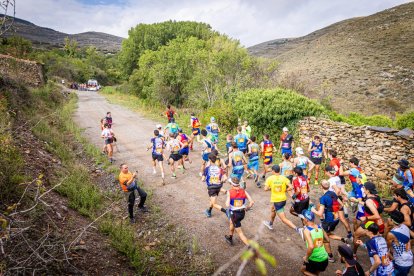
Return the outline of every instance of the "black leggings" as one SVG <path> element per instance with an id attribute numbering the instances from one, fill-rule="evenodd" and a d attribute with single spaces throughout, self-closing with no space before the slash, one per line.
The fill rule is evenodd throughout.
<path id="1" fill-rule="evenodd" d="M 129 192 L 128 201 L 128 209 L 130 218 L 133 218 L 133 211 L 136 197 L 135 194 L 135 188 L 133 191 Z M 142 188 L 138 187 L 136 187 L 136 191 L 137 190 L 140 197 L 140 201 L 138 205 L 139 209 L 143 207 L 146 200 L 147 194 Z"/>

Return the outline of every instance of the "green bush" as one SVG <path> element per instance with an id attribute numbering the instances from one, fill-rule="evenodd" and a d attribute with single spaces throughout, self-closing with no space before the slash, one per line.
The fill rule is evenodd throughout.
<path id="1" fill-rule="evenodd" d="M 347 116 L 340 114 L 337 113 L 333 111 L 329 111 L 325 113 L 329 116 L 329 118 L 334 121 L 349 123 L 348 124 L 356 126 L 364 126 L 362 125 L 370 126 L 393 127 L 395 127 L 395 124 L 393 120 L 387 116 L 381 115 L 365 116 L 359 113 L 352 112 Z"/>
<path id="2" fill-rule="evenodd" d="M 219 125 L 222 133 L 230 131 L 234 131 L 237 124 L 238 119 L 233 107 L 228 101 L 220 101 L 215 103 L 213 107 L 207 109 L 202 113 L 202 117 L 200 119 L 202 123 L 204 129 L 210 122 L 210 117 L 214 117 Z"/>
<path id="3" fill-rule="evenodd" d="M 239 93 L 235 99 L 234 108 L 237 115 L 244 120 L 248 120 L 250 125 L 259 133 L 272 132 L 276 129 L 280 129 L 287 125 L 291 125 L 306 116 L 318 116 L 325 110 L 320 104 L 301 95 L 293 91 L 280 88 L 275 89 L 252 89 Z"/>
<path id="4" fill-rule="evenodd" d="M 400 129 L 409 128 L 413 130 L 414 130 L 414 111 L 411 111 L 411 112 L 400 115 L 401 114 L 397 114 L 396 119 L 396 126 Z"/>

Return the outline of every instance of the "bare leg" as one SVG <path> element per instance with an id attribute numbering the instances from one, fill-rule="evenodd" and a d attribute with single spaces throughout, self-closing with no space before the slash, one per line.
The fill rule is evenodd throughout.
<path id="1" fill-rule="evenodd" d="M 354 254 L 356 254 L 359 246 L 356 242 L 356 241 L 361 239 L 365 234 L 365 230 L 360 227 L 354 232 L 354 246 L 353 250 Z"/>
<path id="2" fill-rule="evenodd" d="M 295 230 L 296 230 L 297 227 L 288 219 L 287 219 L 285 214 L 283 210 L 282 212 L 278 212 L 277 214 L 279 218 L 280 218 L 282 222 L 291 228 Z"/>
<path id="3" fill-rule="evenodd" d="M 347 231 L 347 232 L 351 232 L 351 228 L 350 227 L 349 222 L 345 217 L 344 211 L 339 211 L 339 218 L 340 220 L 344 225 Z"/>
<path id="4" fill-rule="evenodd" d="M 249 245 L 249 242 L 247 238 L 244 234 L 241 228 L 242 227 L 237 227 L 239 228 L 235 228 L 236 231 L 239 236 L 239 237 L 245 245 Z"/>

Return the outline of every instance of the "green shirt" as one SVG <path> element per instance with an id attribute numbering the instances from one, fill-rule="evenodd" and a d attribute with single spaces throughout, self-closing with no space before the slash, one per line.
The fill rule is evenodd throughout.
<path id="1" fill-rule="evenodd" d="M 314 246 L 314 248 L 310 257 L 309 256 L 309 260 L 316 262 L 322 262 L 328 259 L 328 254 L 325 249 L 323 241 L 324 240 L 324 236 L 322 228 L 319 227 L 321 226 L 317 226 L 317 228 L 313 228 L 308 226 L 306 227 L 310 232 L 311 236 Z M 307 248 L 308 247 L 308 243 L 306 243 Z"/>
<path id="2" fill-rule="evenodd" d="M 246 127 L 243 126 L 242 129 L 242 133 L 244 134 L 249 138 L 251 137 L 251 133 L 252 131 L 250 126 L 249 125 Z"/>

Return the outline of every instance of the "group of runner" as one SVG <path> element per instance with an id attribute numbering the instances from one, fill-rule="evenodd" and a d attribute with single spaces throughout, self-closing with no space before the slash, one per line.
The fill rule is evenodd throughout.
<path id="1" fill-rule="evenodd" d="M 177 169 L 181 169 L 184 174 L 186 162 L 191 162 L 189 156 L 197 140 L 201 150 L 201 166 L 199 175 L 206 184 L 209 200 L 208 207 L 204 212 L 207 217 L 211 217 L 213 208 L 225 215 L 229 222 L 229 233 L 224 239 L 232 246 L 234 231 L 247 246 L 249 241 L 242 231 L 241 224 L 247 211 L 253 207 L 254 201 L 246 189 L 247 178 L 252 178 L 256 186 L 270 192 L 271 209 L 269 219 L 262 222 L 271 231 L 276 217 L 283 223 L 299 234 L 306 243 L 307 249 L 301 271 L 306 275 L 316 275 L 326 270 L 329 262 L 335 262 L 330 240 L 343 242 L 337 249 L 346 265 L 344 271 L 336 271 L 340 275 L 408 275 L 413 262 L 410 239 L 414 237 L 414 215 L 413 170 L 406 159 L 399 160 L 399 168 L 392 180 L 394 199 L 389 207 L 384 207 L 374 183 L 370 182 L 356 157 L 352 157 L 347 164 L 340 160 L 336 151 L 325 147 L 320 136 L 315 136 L 308 147 L 309 157 L 301 147 L 295 147 L 294 137 L 285 126 L 276 146 L 267 134 L 263 135 L 263 140 L 259 143 L 247 121 L 237 127 L 237 135 L 226 135 L 226 153 L 220 153 L 218 147 L 220 128 L 215 118 L 211 117 L 208 125 L 204 129 L 195 114 L 191 114 L 189 124 L 191 135 L 186 135 L 175 120 L 178 114 L 169 106 L 165 114 L 169 122 L 164 128 L 157 124 L 147 149 L 151 149 L 153 173 L 157 174 L 157 165 L 160 169 L 162 182 L 165 183 L 164 158 L 169 163 L 172 178 L 177 178 Z M 372 265 L 364 271 L 355 258 L 359 246 L 367 248 Z M 320 189 L 322 196 L 313 204 L 310 196 L 311 176 L 314 175 L 313 184 Z M 293 201 L 289 210 L 291 214 L 301 218 L 300 226 L 295 224 L 285 216 L 285 208 L 288 201 Z M 115 136 L 107 119 L 102 134 L 105 140 Z M 348 233 L 343 237 L 334 233 L 340 222 Z M 323 169 L 325 179 L 320 180 L 319 171 L 324 159 L 330 160 Z M 281 154 L 282 162 L 274 165 L 273 158 L 274 154 Z M 225 194 L 225 206 L 218 204 L 217 199 L 220 194 Z M 105 142 L 108 156 L 112 160 L 110 143 Z M 345 176 L 350 178 L 351 190 L 347 192 Z M 381 216 L 383 212 L 388 212 L 390 217 L 385 222 Z M 355 213 L 351 228 L 350 213 Z M 321 224 L 315 223 L 316 217 L 320 218 Z M 223 186 L 226 182 L 230 183 L 229 187 Z M 259 167 L 262 158 L 263 168 Z"/>

